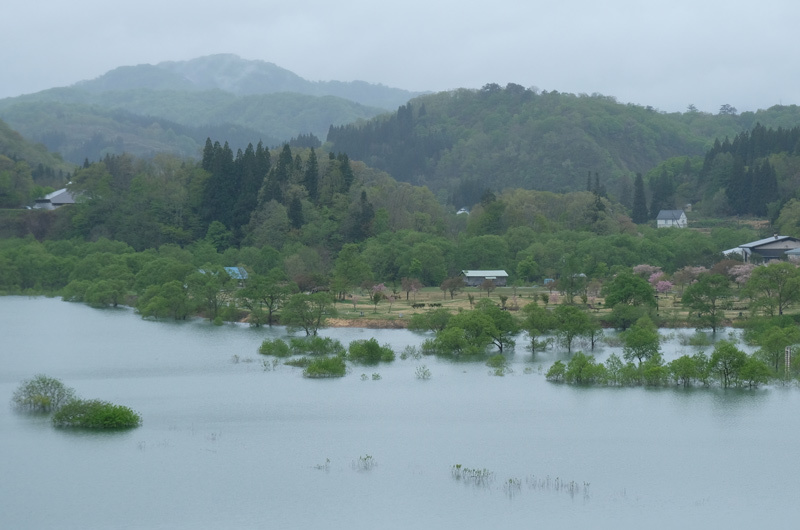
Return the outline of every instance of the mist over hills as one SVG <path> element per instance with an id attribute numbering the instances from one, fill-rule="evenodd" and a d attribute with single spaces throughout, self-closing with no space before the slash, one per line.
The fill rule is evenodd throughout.
<path id="1" fill-rule="evenodd" d="M 612 96 L 540 91 L 511 83 L 436 93 L 418 93 L 362 82 L 312 82 L 269 62 L 244 60 L 234 55 L 220 54 L 184 61 L 119 67 L 93 80 L 0 101 L 0 118 L 29 140 L 40 143 L 74 164 L 101 159 L 107 154 L 127 153 L 148 158 L 162 151 L 197 160 L 207 138 L 229 144 L 233 151 L 260 142 L 273 148 L 301 135 L 313 135 L 334 152 L 343 152 L 404 182 L 430 187 L 443 203 L 466 205 L 475 203 L 486 189 L 501 190 L 519 188 L 563 192 L 587 189 L 587 176 L 600 181 L 611 194 L 624 197 L 636 173 L 647 173 L 677 157 L 692 158 L 695 166 L 715 143 L 752 129 L 758 123 L 766 127 L 789 129 L 800 125 L 800 107 L 777 105 L 763 111 L 738 113 L 731 107 L 714 114 L 692 110 L 682 113 L 665 113 L 651 107 L 620 103 Z M 688 200 L 699 195 L 690 189 L 683 196 Z"/>
<path id="2" fill-rule="evenodd" d="M 185 61 L 168 61 L 152 65 L 123 66 L 115 69 L 95 79 L 77 83 L 75 87 L 94 93 L 140 89 L 179 91 L 199 91 L 220 90 L 239 96 L 263 95 L 286 92 L 320 97 L 325 96 L 339 97 L 363 105 L 391 111 L 421 93 L 358 81 L 345 82 L 337 81 L 308 81 L 288 70 L 269 62 L 243 59 L 233 54 L 218 54 Z"/>
<path id="3" fill-rule="evenodd" d="M 0 119 L 0 155 L 15 160 L 23 160 L 36 172 L 38 168 L 48 168 L 52 171 L 65 174 L 71 170 L 73 166 L 63 161 L 59 155 L 48 151 L 43 145 L 31 143 L 16 131 L 12 129 L 4 122 Z"/>
<path id="4" fill-rule="evenodd" d="M 215 55 L 187 61 L 119 67 L 95 79 L 0 101 L 0 118 L 32 141 L 42 143 L 50 150 L 61 153 L 65 160 L 75 163 L 100 158 L 107 153 L 118 154 L 124 151 L 139 156 L 151 156 L 157 152 L 171 152 L 181 156 L 198 157 L 206 137 L 227 139 L 233 148 L 244 148 L 250 142 L 274 146 L 300 135 L 313 134 L 323 139 L 331 124 L 339 125 L 367 119 L 396 108 L 419 93 L 361 82 L 311 82 L 271 63 L 245 60 L 233 55 Z"/>

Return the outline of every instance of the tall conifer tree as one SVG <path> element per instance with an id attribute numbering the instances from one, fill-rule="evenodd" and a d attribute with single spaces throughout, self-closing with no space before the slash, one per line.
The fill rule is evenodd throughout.
<path id="1" fill-rule="evenodd" d="M 301 228 L 304 223 L 304 218 L 302 208 L 302 203 L 299 197 L 295 196 L 289 203 L 288 211 L 288 215 L 292 228 L 298 229 Z"/>
<path id="2" fill-rule="evenodd" d="M 735 156 L 733 165 L 726 190 L 728 201 L 733 213 L 737 215 L 742 215 L 750 212 L 750 198 L 753 176 L 751 171 L 746 169 L 743 157 Z"/>
<path id="3" fill-rule="evenodd" d="M 648 210 L 646 201 L 644 183 L 641 173 L 637 173 L 634 185 L 634 192 L 632 214 L 632 221 L 637 224 L 647 223 L 648 218 Z"/>
<path id="4" fill-rule="evenodd" d="M 318 163 L 314 148 L 311 148 L 304 175 L 304 184 L 308 193 L 309 198 L 313 203 L 317 202 L 319 195 L 319 170 Z"/>

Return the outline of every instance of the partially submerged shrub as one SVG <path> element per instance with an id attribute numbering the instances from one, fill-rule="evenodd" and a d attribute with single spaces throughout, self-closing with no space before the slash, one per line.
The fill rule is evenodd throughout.
<path id="1" fill-rule="evenodd" d="M 328 337 L 313 336 L 304 338 L 290 338 L 290 347 L 292 354 L 313 355 L 343 355 L 346 353 L 344 347 L 339 340 Z"/>
<path id="2" fill-rule="evenodd" d="M 127 407 L 98 400 L 82 400 L 74 399 L 57 410 L 53 417 L 53 424 L 58 427 L 76 427 L 92 429 L 121 429 L 137 427 L 141 424 L 141 417 L 135 412 Z"/>
<path id="3" fill-rule="evenodd" d="M 417 346 L 409 345 L 404 348 L 403 352 L 401 352 L 400 357 L 403 361 L 408 358 L 419 359 L 422 357 L 422 351 L 417 349 Z"/>
<path id="4" fill-rule="evenodd" d="M 12 397 L 12 402 L 16 408 L 36 412 L 49 412 L 55 410 L 76 397 L 74 390 L 64 385 L 60 380 L 40 374 L 29 380 L 23 381 Z"/>
<path id="5" fill-rule="evenodd" d="M 415 375 L 417 379 L 426 380 L 430 379 L 432 374 L 430 370 L 424 365 L 419 365 L 415 371 Z"/>
<path id="6" fill-rule="evenodd" d="M 598 364 L 593 355 L 586 355 L 582 352 L 576 352 L 572 357 L 566 366 L 566 370 L 564 374 L 564 380 L 569 383 L 582 384 L 601 382 L 605 380 L 605 367 L 602 363 Z"/>
<path id="7" fill-rule="evenodd" d="M 456 464 L 451 467 L 451 474 L 454 479 L 458 481 L 462 481 L 477 486 L 488 486 L 494 479 L 494 473 L 485 468 L 481 469 L 464 467 L 460 464 Z"/>
<path id="8" fill-rule="evenodd" d="M 551 381 L 560 382 L 564 380 L 566 371 L 566 366 L 561 360 L 557 360 L 549 369 L 546 374 L 546 379 Z"/>
<path id="9" fill-rule="evenodd" d="M 388 345 L 380 345 L 374 337 L 367 340 L 357 340 L 350 343 L 348 356 L 351 361 L 364 364 L 376 364 L 381 361 L 386 362 L 392 362 L 395 358 L 394 350 Z"/>
<path id="10" fill-rule="evenodd" d="M 259 353 L 263 355 L 270 355 L 278 357 L 287 357 L 291 354 L 289 346 L 285 341 L 276 338 L 272 340 L 268 339 L 264 340 L 259 348 Z"/>
<path id="11" fill-rule="evenodd" d="M 320 378 L 343 377 L 346 373 L 346 365 L 343 357 L 338 356 L 332 357 L 324 357 L 311 360 L 304 370 L 303 375 L 309 378 Z"/>
<path id="12" fill-rule="evenodd" d="M 492 356 L 487 360 L 486 365 L 491 368 L 492 368 L 493 372 L 492 373 L 497 376 L 503 376 L 508 373 L 512 372 L 507 360 L 502 354 L 497 354 Z"/>
<path id="13" fill-rule="evenodd" d="M 284 364 L 290 366 L 304 368 L 310 365 L 312 361 L 312 359 L 308 357 L 302 356 L 304 357 L 295 358 L 285 361 Z"/>
<path id="14" fill-rule="evenodd" d="M 374 458 L 370 455 L 363 455 L 365 456 L 360 456 L 358 460 L 353 462 L 352 465 L 353 469 L 360 471 L 369 471 L 376 467 L 377 463 Z"/>
<path id="15" fill-rule="evenodd" d="M 259 348 L 259 353 L 266 355 L 271 355 L 277 357 L 287 357 L 293 355 L 307 355 L 316 356 L 343 355 L 347 352 L 339 340 L 326 337 L 313 336 L 306 338 L 291 338 L 289 343 L 281 339 L 265 339 Z"/>
<path id="16" fill-rule="evenodd" d="M 713 345 L 711 339 L 707 334 L 701 332 L 697 332 L 691 335 L 681 334 L 677 337 L 679 337 L 679 341 L 682 346 L 686 346 L 705 347 Z"/>

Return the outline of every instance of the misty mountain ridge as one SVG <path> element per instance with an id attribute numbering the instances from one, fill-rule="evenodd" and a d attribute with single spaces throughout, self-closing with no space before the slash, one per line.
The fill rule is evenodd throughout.
<path id="1" fill-rule="evenodd" d="M 366 120 L 391 111 L 404 104 L 419 93 L 361 82 L 311 82 L 271 63 L 245 60 L 233 55 L 223 54 L 182 61 L 163 62 L 156 65 L 121 66 L 95 79 L 12 98 L 0 99 L 0 118 L 30 140 L 44 144 L 51 151 L 61 153 L 65 160 L 76 164 L 123 152 L 147 158 L 160 151 L 194 158 L 198 157 L 207 137 L 227 139 L 234 150 L 262 140 L 266 146 L 275 146 L 301 135 L 312 134 L 323 140 L 330 126 Z"/>
<path id="2" fill-rule="evenodd" d="M 442 201 L 460 206 L 477 203 L 485 190 L 528 189 L 562 192 L 588 189 L 587 180 L 599 180 L 610 193 L 623 197 L 636 173 L 646 174 L 664 162 L 680 157 L 681 170 L 688 157 L 698 162 L 717 139 L 731 138 L 760 124 L 766 127 L 789 129 L 800 125 L 800 107 L 778 105 L 765 110 L 737 114 L 734 109 L 714 115 L 691 110 L 684 113 L 664 113 L 650 107 L 620 103 L 612 96 L 562 93 L 528 89 L 510 82 L 505 88 L 491 82 L 481 88 L 419 94 L 362 82 L 311 82 L 274 64 L 223 54 L 188 60 L 116 68 L 95 79 L 14 98 L 0 99 L 0 118 L 28 139 L 40 143 L 75 164 L 124 153 L 147 158 L 164 152 L 197 159 L 207 138 L 229 143 L 232 152 L 262 141 L 266 147 L 277 147 L 293 138 L 312 134 L 332 152 L 341 152 L 399 180 L 432 189 Z M 373 106 L 362 103 L 381 94 L 400 95 L 392 103 Z M 684 191 L 687 203 L 700 197 L 692 190 Z"/>
<path id="3" fill-rule="evenodd" d="M 167 61 L 152 65 L 148 64 L 118 67 L 95 79 L 78 82 L 73 87 L 96 94 L 106 92 L 140 89 L 179 91 L 197 91 L 220 90 L 239 96 L 247 96 L 288 92 L 319 97 L 324 96 L 340 97 L 363 105 L 392 110 L 423 93 L 359 81 L 309 81 L 288 70 L 266 61 L 243 59 L 233 54 L 217 54 L 184 61 Z"/>

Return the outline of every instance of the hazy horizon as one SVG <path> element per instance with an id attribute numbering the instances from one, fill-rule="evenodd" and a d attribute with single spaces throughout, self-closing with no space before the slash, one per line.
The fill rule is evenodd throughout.
<path id="1" fill-rule="evenodd" d="M 628 0 L 599 4 L 585 0 L 569 0 L 558 5 L 541 1 L 501 0 L 490 5 L 466 5 L 452 0 L 379 5 L 361 0 L 350 0 L 338 5 L 315 0 L 294 4 L 276 4 L 237 0 L 220 9 L 219 4 L 141 1 L 135 4 L 109 4 L 92 0 L 77 0 L 72 3 L 16 4 L 7 9 L 8 28 L 0 35 L 0 62 L 5 72 L 0 97 L 12 97 L 93 79 L 120 66 L 187 60 L 220 53 L 233 53 L 245 59 L 269 61 L 310 81 L 363 81 L 414 91 L 438 91 L 511 82 L 544 90 L 614 96 L 619 102 L 650 106 L 666 112 L 684 111 L 691 103 L 704 112 L 716 113 L 724 103 L 743 111 L 800 103 L 800 74 L 794 66 L 794 22 L 800 14 L 800 4 L 782 0 L 767 0 L 754 9 L 751 4 L 714 0 L 700 4 L 684 0 L 654 6 Z"/>

